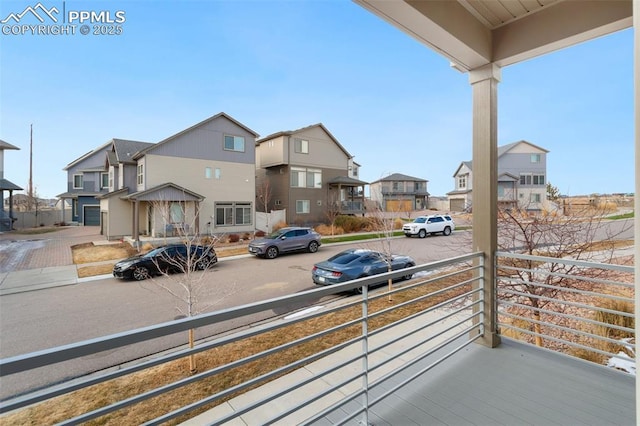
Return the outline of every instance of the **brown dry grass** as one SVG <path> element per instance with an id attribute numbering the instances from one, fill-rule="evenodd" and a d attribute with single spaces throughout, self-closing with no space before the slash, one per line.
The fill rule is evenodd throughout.
<path id="1" fill-rule="evenodd" d="M 357 325 L 330 334 L 244 366 L 233 369 L 119 411 L 104 416 L 88 423 L 104 425 L 139 424 L 220 391 L 343 342 L 358 335 L 361 331 Z M 181 379 L 189 376 L 188 358 L 156 367 L 81 390 L 5 416 L 0 421 L 5 424 L 38 425 L 52 424 Z M 217 348 L 198 355 L 199 372 L 205 371 L 297 339 L 348 321 L 360 317 L 362 307 L 356 306 L 339 311 Z M 468 288 L 461 288 L 412 305 L 404 306 L 373 319 L 368 327 L 372 330 L 420 311 L 468 290 Z M 431 284 L 428 288 L 408 289 L 394 295 L 392 303 L 385 297 L 371 302 L 370 311 L 375 312 L 451 285 L 451 277 Z M 213 407 L 209 406 L 192 413 L 193 416 Z M 176 424 L 187 419 L 181 418 L 171 423 Z"/>

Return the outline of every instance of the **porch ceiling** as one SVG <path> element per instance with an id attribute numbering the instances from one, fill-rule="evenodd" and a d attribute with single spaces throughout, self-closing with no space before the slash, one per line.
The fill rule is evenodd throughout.
<path id="1" fill-rule="evenodd" d="M 391 24 L 449 59 L 455 68 L 464 72 L 492 63 L 502 67 L 523 61 L 632 26 L 632 0 L 599 1 L 585 0 L 459 0 L 443 1 L 402 0 L 353 0 Z"/>

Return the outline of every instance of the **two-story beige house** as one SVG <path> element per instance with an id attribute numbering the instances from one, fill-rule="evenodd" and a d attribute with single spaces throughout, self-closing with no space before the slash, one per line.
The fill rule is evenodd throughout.
<path id="1" fill-rule="evenodd" d="M 380 208 L 384 211 L 391 211 L 396 212 L 420 210 L 427 208 L 428 204 L 429 196 L 427 189 L 427 180 L 398 173 L 393 173 L 370 184 L 370 196 L 372 201 Z"/>
<path id="2" fill-rule="evenodd" d="M 119 140 L 114 140 L 101 151 L 102 157 L 101 173 L 105 174 L 104 183 L 110 191 L 95 196 L 99 201 L 102 232 L 109 239 L 131 236 L 136 242 L 141 234 L 156 237 L 172 236 L 178 232 L 206 234 L 253 232 L 255 189 L 255 141 L 258 134 L 225 113 L 220 113 L 154 144 Z"/>
<path id="3" fill-rule="evenodd" d="M 535 211 L 547 208 L 546 186 L 547 182 L 547 155 L 549 151 L 527 141 L 520 141 L 498 147 L 498 205 L 502 208 L 517 208 Z M 472 209 L 473 199 L 472 181 L 473 173 L 473 166 L 471 161 L 463 161 L 454 173 L 455 189 L 447 194 L 449 201 L 449 208 L 453 211 L 467 211 Z"/>
<path id="4" fill-rule="evenodd" d="M 368 184 L 356 178 L 359 165 L 353 161 L 353 157 L 326 128 L 323 124 L 319 123 L 296 130 L 278 132 L 260 139 L 256 143 L 256 205 L 261 206 L 258 211 L 286 210 L 286 222 L 290 224 L 313 225 L 327 221 L 332 213 L 364 215 L 364 188 Z"/>

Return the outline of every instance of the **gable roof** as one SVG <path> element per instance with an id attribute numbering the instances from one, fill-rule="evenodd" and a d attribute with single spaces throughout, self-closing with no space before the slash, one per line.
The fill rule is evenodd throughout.
<path id="1" fill-rule="evenodd" d="M 106 148 L 110 146 L 112 143 L 112 139 L 104 144 L 86 153 L 75 160 L 74 160 L 68 164 L 63 169 L 63 170 L 67 170 L 82 161 L 91 156 L 101 152 L 106 151 Z"/>
<path id="2" fill-rule="evenodd" d="M 113 139 L 113 151 L 115 154 L 115 158 L 117 162 L 122 163 L 135 163 L 133 156 L 139 151 L 141 151 L 154 145 L 154 143 L 136 141 L 120 139 Z"/>
<path id="3" fill-rule="evenodd" d="M 130 200 L 153 201 L 203 201 L 205 197 L 181 186 L 170 182 L 167 182 L 151 188 L 129 194 L 122 198 Z"/>
<path id="4" fill-rule="evenodd" d="M 424 182 L 428 182 L 428 180 L 414 177 L 398 173 L 393 173 L 383 178 L 373 182 L 371 183 L 375 183 L 389 181 L 411 181 Z"/>
<path id="5" fill-rule="evenodd" d="M 256 140 L 256 146 L 262 143 L 275 138 L 282 136 L 291 136 L 298 133 L 305 131 L 314 127 L 318 127 L 322 129 L 329 137 L 345 154 L 349 159 L 354 158 L 340 143 L 322 123 L 316 123 L 296 130 L 282 131 L 274 133 L 258 140 Z"/>
<path id="6" fill-rule="evenodd" d="M 514 142 L 503 146 L 499 146 L 497 152 L 497 157 L 499 158 L 517 146 L 521 144 L 526 144 L 534 148 L 542 151 L 546 153 L 551 152 L 543 148 L 534 144 L 524 140 L 519 140 L 521 141 Z M 457 176 L 458 173 L 464 164 L 472 171 L 472 161 L 463 161 L 453 174 L 453 177 Z"/>
<path id="7" fill-rule="evenodd" d="M 6 150 L 8 149 L 19 150 L 21 149 L 5 141 L 1 140 L 0 141 L 0 150 Z"/>
<path id="8" fill-rule="evenodd" d="M 141 150 L 133 156 L 134 160 L 140 158 L 150 151 L 156 147 L 160 146 L 171 141 L 176 138 L 210 122 L 221 117 L 223 117 L 237 125 L 253 135 L 257 138 L 260 135 L 254 131 L 233 118 L 224 112 L 221 112 L 204 120 L 165 139 L 157 143 L 145 148 Z"/>

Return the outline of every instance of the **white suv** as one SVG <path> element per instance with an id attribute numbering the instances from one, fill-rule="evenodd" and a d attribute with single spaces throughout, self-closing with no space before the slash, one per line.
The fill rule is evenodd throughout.
<path id="1" fill-rule="evenodd" d="M 448 215 L 433 215 L 429 216 L 419 216 L 411 223 L 403 225 L 403 231 L 406 237 L 411 237 L 417 235 L 418 237 L 423 238 L 430 234 L 441 233 L 446 236 L 450 235 L 453 230 L 455 230 L 455 226 L 452 218 Z"/>

